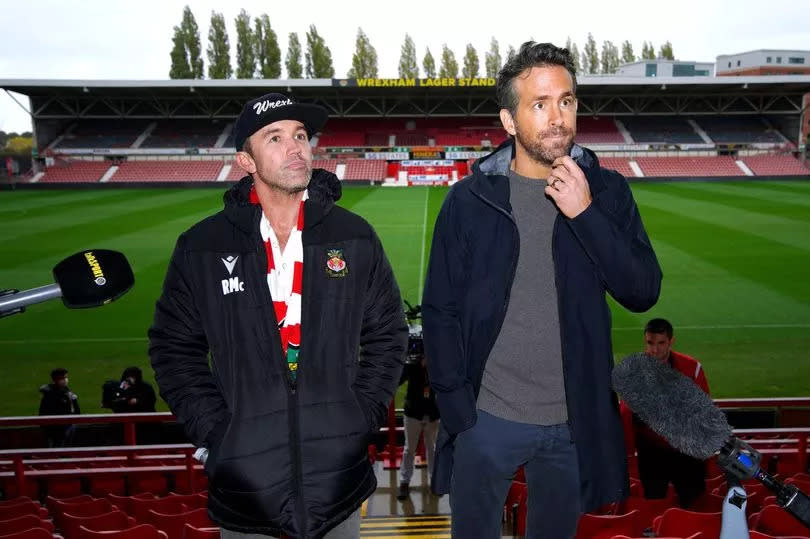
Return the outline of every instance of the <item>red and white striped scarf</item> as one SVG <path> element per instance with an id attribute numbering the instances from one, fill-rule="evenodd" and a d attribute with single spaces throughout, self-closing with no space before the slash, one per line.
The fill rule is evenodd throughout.
<path id="1" fill-rule="evenodd" d="M 267 256 L 267 281 L 272 299 L 281 339 L 282 351 L 287 360 L 291 378 L 296 379 L 301 338 L 301 303 L 303 268 L 303 255 L 302 232 L 304 225 L 304 202 L 308 197 L 306 190 L 300 205 L 297 225 L 291 232 L 283 253 L 275 233 L 266 216 L 262 213 L 260 224 L 260 230 Z M 259 204 L 258 197 L 252 187 L 250 195 L 251 204 Z"/>

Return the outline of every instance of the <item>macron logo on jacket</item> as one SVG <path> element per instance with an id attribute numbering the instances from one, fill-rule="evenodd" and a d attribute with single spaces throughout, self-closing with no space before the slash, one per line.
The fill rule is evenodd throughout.
<path id="1" fill-rule="evenodd" d="M 227 295 L 234 292 L 240 292 L 244 291 L 244 282 L 240 280 L 238 276 L 232 276 L 233 271 L 239 256 L 235 256 L 231 255 L 226 258 L 221 259 L 231 277 L 222 280 L 221 283 L 223 295 Z"/>

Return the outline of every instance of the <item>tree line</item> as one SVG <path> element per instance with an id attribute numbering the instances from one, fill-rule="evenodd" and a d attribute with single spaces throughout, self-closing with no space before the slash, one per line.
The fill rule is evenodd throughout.
<path id="1" fill-rule="evenodd" d="M 235 19 L 236 35 L 236 69 L 231 65 L 230 42 L 223 13 L 212 11 L 208 35 L 207 58 L 207 77 L 211 79 L 251 79 L 256 78 L 279 79 L 282 73 L 282 55 L 278 37 L 266 13 L 253 18 L 243 8 Z M 460 65 L 453 50 L 443 43 L 438 62 L 427 46 L 420 62 L 414 40 L 406 33 L 400 52 L 398 74 L 399 78 L 472 77 L 495 77 L 505 61 L 515 54 L 515 48 L 509 44 L 502 58 L 499 42 L 493 37 L 483 59 L 484 72 L 481 72 L 481 59 L 473 44 L 467 44 Z M 652 42 L 644 41 L 640 56 L 636 56 L 631 41 L 625 40 L 620 47 L 608 40 L 602 42 L 601 50 L 590 32 L 581 53 L 576 43 L 569 38 L 565 44 L 573 56 L 578 74 L 614 74 L 621 64 L 640 60 L 660 58 L 674 60 L 672 45 L 668 40 L 656 51 Z M 335 78 L 335 71 L 331 51 L 315 26 L 309 25 L 303 46 L 296 31 L 289 33 L 283 63 L 288 78 Z M 197 23 L 190 8 L 185 6 L 180 24 L 174 27 L 169 77 L 173 79 L 205 79 L 202 47 Z M 379 76 L 377 51 L 362 28 L 358 28 L 351 65 L 346 78 L 375 78 Z"/>

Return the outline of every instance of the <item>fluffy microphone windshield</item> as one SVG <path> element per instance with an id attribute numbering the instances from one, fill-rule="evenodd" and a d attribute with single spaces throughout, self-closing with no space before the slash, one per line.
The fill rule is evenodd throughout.
<path id="1" fill-rule="evenodd" d="M 614 368 L 612 378 L 614 388 L 631 410 L 655 432 L 664 438 L 675 448 L 683 453 L 699 459 L 710 458 L 733 434 L 724 414 L 694 382 L 673 368 L 644 353 L 637 353 L 626 357 Z"/>

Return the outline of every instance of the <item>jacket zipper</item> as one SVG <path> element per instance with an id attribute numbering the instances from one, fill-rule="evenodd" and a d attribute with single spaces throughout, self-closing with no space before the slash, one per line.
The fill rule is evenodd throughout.
<path id="1" fill-rule="evenodd" d="M 511 274 L 502 308 L 502 312 L 500 318 L 497 329 L 494 331 L 487 348 L 487 360 L 493 348 L 497 338 L 501 330 L 507 311 L 511 295 L 511 289 L 514 282 L 520 250 L 519 231 L 513 215 L 497 205 L 482 195 L 471 189 L 472 193 L 486 203 L 507 217 L 514 226 L 515 230 L 515 234 L 514 247 L 515 255 L 512 260 Z M 483 368 L 478 376 L 477 386 L 480 388 L 485 368 L 486 360 Z"/>
<path id="2" fill-rule="evenodd" d="M 301 372 L 301 360 L 303 345 L 303 324 L 302 331 L 301 345 L 299 349 L 299 368 L 297 372 L 295 381 L 292 379 L 286 359 L 283 354 L 279 355 L 281 366 L 285 375 L 286 385 L 288 392 L 289 421 L 291 442 L 290 447 L 291 460 L 294 474 L 295 490 L 297 494 L 296 507 L 299 518 L 300 529 L 302 534 L 306 534 L 306 514 L 303 496 L 303 484 L 302 459 L 300 449 L 300 430 L 298 408 L 297 386 Z M 258 260 L 263 263 L 262 267 L 266 273 L 267 263 L 267 256 L 265 248 L 261 243 L 257 246 Z M 272 294 L 266 284 L 266 275 L 265 276 L 265 284 L 262 288 L 274 314 Z M 302 292 L 302 315 L 304 311 L 304 296 Z M 277 324 L 274 316 L 273 321 Z M 273 329 L 278 331 L 277 327 Z"/>

